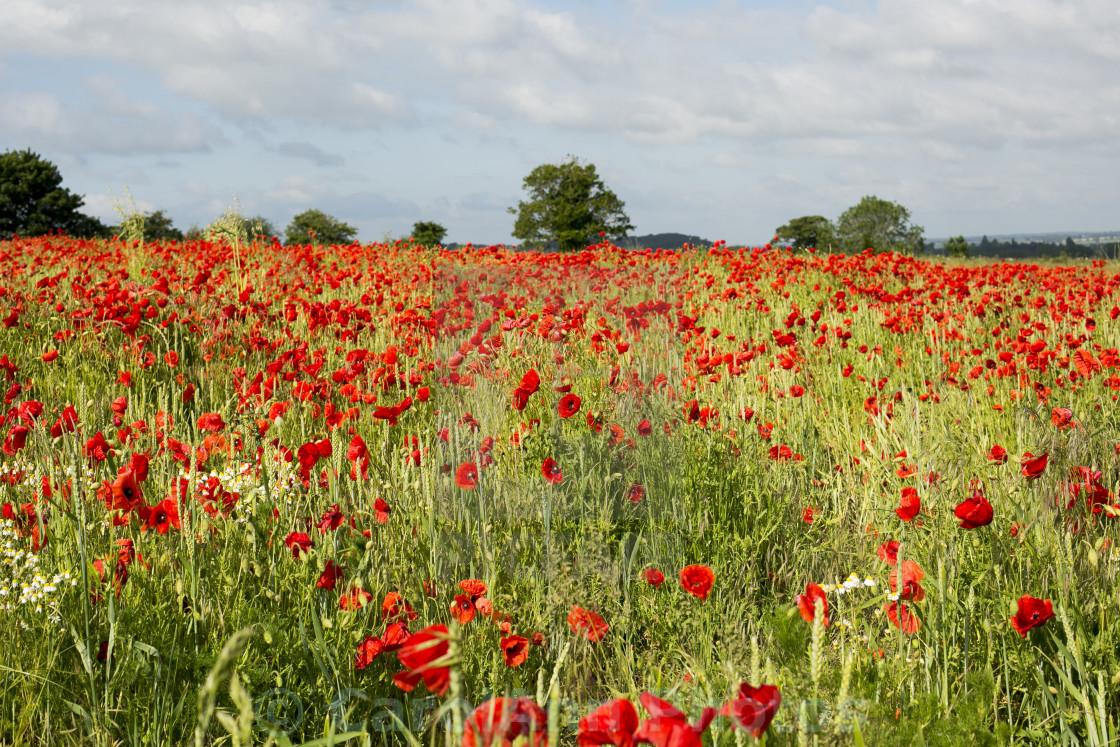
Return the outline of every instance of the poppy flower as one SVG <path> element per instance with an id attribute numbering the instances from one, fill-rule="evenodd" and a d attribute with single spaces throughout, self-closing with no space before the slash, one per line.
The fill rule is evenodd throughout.
<path id="1" fill-rule="evenodd" d="M 648 437 L 652 432 L 652 427 L 651 423 L 648 419 L 644 419 L 638 423 L 637 430 L 638 434 L 643 437 Z"/>
<path id="2" fill-rule="evenodd" d="M 884 606 L 884 610 L 887 614 L 888 620 L 897 628 L 909 635 L 915 634 L 920 628 L 920 622 L 918 619 L 906 605 L 896 601 L 894 601 Z"/>
<path id="3" fill-rule="evenodd" d="M 354 586 L 351 591 L 340 598 L 339 606 L 341 610 L 351 611 L 358 610 L 367 605 L 372 598 L 372 593 L 358 587 Z"/>
<path id="4" fill-rule="evenodd" d="M 378 497 L 375 501 L 375 518 L 378 523 L 385 524 L 388 522 L 392 509 L 390 505 L 382 498 Z"/>
<path id="5" fill-rule="evenodd" d="M 632 503 L 636 504 L 641 502 L 645 498 L 646 492 L 644 486 L 638 484 L 634 484 L 627 490 L 627 499 Z"/>
<path id="6" fill-rule="evenodd" d="M 529 647 L 529 640 L 519 635 L 512 635 L 500 638 L 500 645 L 506 665 L 510 667 L 517 667 L 526 661 L 528 657 Z"/>
<path id="7" fill-rule="evenodd" d="M 911 601 L 922 601 L 925 597 L 924 589 L 920 586 L 920 582 L 924 577 L 924 571 L 914 561 L 906 560 L 901 564 L 901 568 L 897 568 L 888 575 L 891 592 L 899 595 L 902 600 Z"/>
<path id="8" fill-rule="evenodd" d="M 1005 464 L 1008 460 L 1009 456 L 1007 450 L 997 444 L 992 446 L 988 454 L 988 460 L 1000 464 Z"/>
<path id="9" fill-rule="evenodd" d="M 411 692 L 422 680 L 429 692 L 437 696 L 444 696 L 450 684 L 450 672 L 447 657 L 449 647 L 447 626 L 441 624 L 428 627 L 410 636 L 407 641 L 397 652 L 398 659 L 406 669 L 393 677 L 394 683 L 406 692 Z"/>
<path id="10" fill-rule="evenodd" d="M 457 584 L 462 591 L 470 597 L 472 603 L 485 595 L 488 589 L 487 585 L 479 579 L 464 579 Z"/>
<path id="11" fill-rule="evenodd" d="M 382 608 L 382 620 L 391 623 L 405 620 L 406 618 L 410 620 L 415 620 L 418 616 L 409 603 L 405 600 L 395 591 L 389 591 L 383 599 Z"/>
<path id="12" fill-rule="evenodd" d="M 110 494 L 111 502 L 107 507 L 111 510 L 118 510 L 125 511 L 139 509 L 145 502 L 135 472 L 126 468 L 120 473 L 110 486 Z"/>
<path id="13" fill-rule="evenodd" d="M 544 710 L 528 697 L 514 698 L 496 698 L 486 702 L 476 708 L 465 721 L 462 747 L 511 747 L 516 743 L 524 744 L 528 747 L 547 747 L 548 718 Z"/>
<path id="14" fill-rule="evenodd" d="M 634 735 L 634 741 L 652 744 L 656 747 L 701 747 L 702 742 L 701 736 L 717 714 L 716 709 L 709 707 L 704 708 L 700 717 L 694 724 L 690 724 L 684 714 L 669 703 L 645 691 L 640 697 L 641 704 L 650 714 L 651 718 L 642 721 Z"/>
<path id="15" fill-rule="evenodd" d="M 211 432 L 220 432 L 227 426 L 219 413 L 205 413 L 198 419 L 198 429 Z"/>
<path id="16" fill-rule="evenodd" d="M 336 530 L 340 527 L 345 518 L 337 504 L 333 504 L 322 514 L 320 522 L 316 526 L 323 533 Z"/>
<path id="17" fill-rule="evenodd" d="M 355 662 L 355 669 L 360 670 L 364 669 L 370 665 L 373 661 L 384 649 L 382 640 L 368 636 L 358 646 Z"/>
<path id="18" fill-rule="evenodd" d="M 617 747 L 632 747 L 634 743 L 634 734 L 640 725 L 637 710 L 629 700 L 622 698 L 606 702 L 582 718 L 578 723 L 577 744 L 581 747 L 595 747 L 610 745 Z"/>
<path id="19" fill-rule="evenodd" d="M 708 566 L 696 564 L 682 568 L 679 575 L 682 588 L 689 593 L 703 601 L 705 601 L 710 592 L 714 579 L 714 573 Z"/>
<path id="20" fill-rule="evenodd" d="M 161 534 L 165 534 L 171 529 L 181 529 L 181 524 L 177 502 L 173 499 L 167 498 L 157 504 L 147 511 L 145 519 L 147 529 L 154 529 Z"/>
<path id="21" fill-rule="evenodd" d="M 561 468 L 553 458 L 549 457 L 544 460 L 541 467 L 541 471 L 544 477 L 547 482 L 554 485 L 558 484 L 562 481 L 563 477 Z"/>
<path id="22" fill-rule="evenodd" d="M 880 546 L 877 551 L 878 557 L 889 565 L 894 566 L 897 564 L 897 556 L 900 544 L 897 540 L 891 540 Z"/>
<path id="23" fill-rule="evenodd" d="M 1023 456 L 1021 464 L 1021 474 L 1029 480 L 1034 480 L 1041 476 L 1045 470 L 1048 462 L 1048 452 L 1036 457 L 1030 452 L 1026 452 Z"/>
<path id="24" fill-rule="evenodd" d="M 1058 430 L 1063 430 L 1075 424 L 1072 423 L 1073 413 L 1071 409 L 1056 407 L 1052 409 L 1051 424 L 1055 426 Z"/>
<path id="25" fill-rule="evenodd" d="M 476 612 L 475 605 L 470 596 L 463 594 L 459 594 L 455 596 L 454 601 L 450 607 L 450 611 L 454 619 L 461 625 L 465 625 L 474 619 Z"/>
<path id="26" fill-rule="evenodd" d="M 908 487 L 901 490 L 900 506 L 894 510 L 902 521 L 908 522 L 914 519 L 921 511 L 921 501 L 916 489 Z"/>
<path id="27" fill-rule="evenodd" d="M 579 607 L 573 606 L 567 618 L 572 633 L 582 633 L 590 642 L 599 642 L 604 638 L 609 629 L 609 625 L 596 613 Z"/>
<path id="28" fill-rule="evenodd" d="M 314 544 L 310 537 L 305 533 L 293 532 L 286 536 L 284 541 L 286 546 L 291 550 L 294 558 L 298 560 L 301 558 L 301 554 L 307 553 Z"/>
<path id="29" fill-rule="evenodd" d="M 328 560 L 324 569 L 321 574 L 319 579 L 316 584 L 316 588 L 320 588 L 333 591 L 338 581 L 342 579 L 344 574 L 340 567 L 336 565 L 333 561 Z"/>
<path id="30" fill-rule="evenodd" d="M 455 471 L 455 482 L 457 486 L 465 490 L 475 489 L 477 487 L 478 475 L 478 466 L 473 462 L 462 462 Z"/>
<path id="31" fill-rule="evenodd" d="M 648 568 L 643 573 L 644 580 L 656 589 L 659 589 L 665 580 L 663 573 L 659 570 L 654 568 Z"/>
<path id="32" fill-rule="evenodd" d="M 563 418 L 568 418 L 578 413 L 581 405 L 581 401 L 580 396 L 570 393 L 560 399 L 557 405 L 558 414 Z"/>
<path id="33" fill-rule="evenodd" d="M 1011 618 L 1011 624 L 1024 639 L 1028 631 L 1043 624 L 1054 616 L 1051 599 L 1044 600 L 1035 598 L 1025 594 L 1018 601 L 1018 610 L 1016 615 Z"/>
<path id="34" fill-rule="evenodd" d="M 954 515 L 961 520 L 960 527 L 967 529 L 972 529 L 988 525 L 993 521 L 993 510 L 991 505 L 983 494 L 978 491 L 974 491 L 971 497 L 959 504 L 954 511 Z"/>
<path id="35" fill-rule="evenodd" d="M 776 686 L 763 684 L 755 688 L 747 683 L 741 683 L 736 697 L 723 705 L 720 714 L 731 719 L 732 726 L 747 730 L 756 738 L 760 738 L 769 726 L 781 705 L 781 694 Z"/>
<path id="36" fill-rule="evenodd" d="M 809 582 L 806 587 L 805 593 L 795 596 L 795 602 L 801 615 L 806 622 L 812 623 L 816 617 L 818 602 L 822 618 L 822 624 L 827 628 L 830 624 L 828 613 L 828 602 L 824 591 L 819 585 L 813 582 Z"/>

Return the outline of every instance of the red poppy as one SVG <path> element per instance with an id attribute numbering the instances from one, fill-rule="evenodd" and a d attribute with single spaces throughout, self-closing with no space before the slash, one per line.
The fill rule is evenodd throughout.
<path id="1" fill-rule="evenodd" d="M 596 613 L 579 607 L 573 606 L 567 618 L 572 633 L 582 633 L 590 642 L 599 642 L 604 638 L 609 629 L 609 625 Z"/>
<path id="2" fill-rule="evenodd" d="M 415 620 L 418 616 L 409 603 L 405 600 L 395 591 L 389 591 L 383 599 L 382 608 L 382 620 L 390 623 L 406 620 Z"/>
<path id="3" fill-rule="evenodd" d="M 394 622 L 387 625 L 386 630 L 381 639 L 385 651 L 396 651 L 400 649 L 411 639 L 411 635 L 407 628 L 407 624 L 403 622 Z"/>
<path id="4" fill-rule="evenodd" d="M 144 499 L 135 471 L 125 468 L 110 485 L 110 501 L 107 506 L 110 510 L 119 510 L 123 511 L 136 510 L 144 505 Z"/>
<path id="5" fill-rule="evenodd" d="M 925 593 L 919 582 L 924 578 L 924 573 L 918 564 L 910 560 L 906 560 L 902 563 L 901 569 L 897 568 L 888 575 L 891 592 L 899 594 L 900 598 L 907 601 L 922 601 L 925 597 Z M 901 573 L 901 592 L 899 592 L 899 577 Z"/>
<path id="6" fill-rule="evenodd" d="M 1048 461 L 1048 452 L 1036 457 L 1030 452 L 1025 452 L 1022 458 L 1021 469 L 1021 474 L 1029 480 L 1037 479 L 1045 471 Z"/>
<path id="7" fill-rule="evenodd" d="M 547 714 L 530 697 L 515 698 L 496 698 L 486 702 L 475 709 L 465 721 L 462 747 L 512 747 L 515 743 L 524 744 L 528 747 L 547 747 Z"/>
<path id="8" fill-rule="evenodd" d="M 397 653 L 398 659 L 407 670 L 394 675 L 393 680 L 396 685 L 406 692 L 411 692 L 421 680 L 432 694 L 442 697 L 446 692 L 450 683 L 450 672 L 446 659 L 449 647 L 447 626 L 441 624 L 428 627 L 412 635 Z"/>
<path id="9" fill-rule="evenodd" d="M 894 601 L 884 606 L 884 610 L 887 614 L 888 620 L 897 628 L 909 635 L 915 634 L 919 629 L 921 624 L 918 619 L 906 605 L 896 601 Z"/>
<path id="10" fill-rule="evenodd" d="M 373 661 L 384 649 L 382 642 L 379 639 L 368 636 L 358 646 L 355 662 L 355 670 L 361 670 L 369 666 Z"/>
<path id="11" fill-rule="evenodd" d="M 1051 423 L 1059 430 L 1063 430 L 1075 424 L 1072 422 L 1073 414 L 1072 410 L 1066 408 L 1054 407 L 1052 411 Z"/>
<path id="12" fill-rule="evenodd" d="M 468 490 L 477 488 L 478 474 L 478 466 L 473 462 L 464 462 L 456 468 L 455 478 L 455 482 L 460 488 Z"/>
<path id="13" fill-rule="evenodd" d="M 336 565 L 333 561 L 328 560 L 325 567 L 315 587 L 333 591 L 338 581 L 342 579 L 344 574 L 340 567 Z"/>
<path id="14" fill-rule="evenodd" d="M 529 640 L 519 635 L 512 635 L 500 638 L 500 645 L 506 665 L 510 667 L 517 667 L 526 661 L 528 657 L 529 647 Z"/>
<path id="15" fill-rule="evenodd" d="M 226 426 L 221 415 L 216 413 L 205 413 L 198 419 L 198 429 L 213 432 L 221 432 Z"/>
<path id="16" fill-rule="evenodd" d="M 563 480 L 562 468 L 557 464 L 553 458 L 549 457 L 544 460 L 541 467 L 541 471 L 544 477 L 547 482 L 554 485 L 558 484 Z"/>
<path id="17" fill-rule="evenodd" d="M 372 594 L 359 587 L 354 586 L 349 593 L 343 595 L 340 599 L 339 605 L 340 609 L 348 611 L 358 610 L 367 605 L 372 598 Z"/>
<path id="18" fill-rule="evenodd" d="M 704 708 L 700 717 L 694 724 L 690 724 L 684 714 L 669 703 L 645 691 L 640 697 L 641 704 L 650 714 L 650 718 L 642 721 L 634 735 L 634 741 L 652 744 L 656 747 L 701 747 L 702 742 L 701 736 L 717 714 L 716 709 L 709 707 Z"/>
<path id="19" fill-rule="evenodd" d="M 901 490 L 900 506 L 894 510 L 902 521 L 908 522 L 914 519 L 921 511 L 921 501 L 916 489 L 908 487 Z"/>
<path id="20" fill-rule="evenodd" d="M 378 523 L 384 524 L 388 522 L 390 514 L 392 510 L 389 504 L 382 498 L 379 497 L 375 501 L 375 518 Z"/>
<path id="21" fill-rule="evenodd" d="M 899 541 L 891 540 L 880 546 L 877 551 L 878 557 L 889 565 L 894 566 L 897 564 L 897 555 L 900 545 Z"/>
<path id="22" fill-rule="evenodd" d="M 181 529 L 181 524 L 177 502 L 173 499 L 167 498 L 147 510 L 145 518 L 146 529 L 154 529 L 161 534 L 165 534 L 171 529 Z"/>
<path id="23" fill-rule="evenodd" d="M 578 413 L 581 405 L 581 398 L 574 394 L 570 393 L 560 399 L 557 406 L 558 414 L 563 418 L 568 418 Z"/>
<path id="24" fill-rule="evenodd" d="M 479 579 L 464 579 L 457 584 L 460 589 L 469 596 L 472 602 L 484 596 L 488 589 L 487 585 Z"/>
<path id="25" fill-rule="evenodd" d="M 305 533 L 291 532 L 284 540 L 285 544 L 292 552 L 294 558 L 298 560 L 301 558 L 301 554 L 306 554 L 314 544 L 310 537 Z"/>
<path id="26" fill-rule="evenodd" d="M 476 607 L 470 596 L 463 594 L 459 594 L 455 596 L 454 601 L 450 607 L 450 611 L 454 619 L 461 625 L 465 625 L 474 619 L 476 612 Z"/>
<path id="27" fill-rule="evenodd" d="M 781 703 L 781 694 L 776 686 L 763 684 L 755 688 L 747 683 L 741 683 L 736 697 L 723 705 L 720 714 L 731 719 L 733 728 L 738 727 L 750 731 L 754 737 L 761 738 L 762 733 L 766 731 L 779 708 Z"/>
<path id="28" fill-rule="evenodd" d="M 696 564 L 682 568 L 679 575 L 682 588 L 689 593 L 703 601 L 705 601 L 710 592 L 714 579 L 714 573 L 708 566 Z"/>
<path id="29" fill-rule="evenodd" d="M 967 529 L 972 529 L 988 525 L 993 521 L 993 510 L 991 505 L 983 494 L 978 491 L 974 491 L 971 497 L 959 504 L 954 511 L 955 516 L 961 520 L 960 527 Z"/>
<path id="30" fill-rule="evenodd" d="M 634 484 L 627 490 L 627 499 L 632 503 L 636 504 L 641 502 L 645 498 L 646 494 L 645 487 L 639 484 Z"/>
<path id="31" fill-rule="evenodd" d="M 606 702 L 582 718 L 578 724 L 577 744 L 581 747 L 596 747 L 610 745 L 617 747 L 633 747 L 635 733 L 639 727 L 638 713 L 633 704 L 627 699 L 620 698 Z"/>
<path id="32" fill-rule="evenodd" d="M 998 464 L 1005 464 L 1008 460 L 1009 456 L 1007 450 L 997 444 L 992 446 L 988 454 L 988 459 Z"/>
<path id="33" fill-rule="evenodd" d="M 1011 620 L 1012 625 L 1019 634 L 1024 638 L 1029 630 L 1042 625 L 1054 616 L 1051 599 L 1044 600 L 1035 598 L 1025 594 L 1018 601 L 1018 612 Z"/>
<path id="34" fill-rule="evenodd" d="M 336 530 L 341 526 L 345 518 L 341 512 L 338 504 L 332 504 L 322 515 L 320 521 L 316 526 L 323 533 Z"/>
<path id="35" fill-rule="evenodd" d="M 818 604 L 821 612 L 823 625 L 827 628 L 830 624 L 828 612 L 828 604 L 826 594 L 820 586 L 813 582 L 809 582 L 806 587 L 805 593 L 795 596 L 795 602 L 801 615 L 806 622 L 812 623 L 816 616 Z"/>
<path id="36" fill-rule="evenodd" d="M 13 456 L 25 447 L 27 437 L 31 430 L 27 426 L 19 425 L 13 425 L 10 429 L 7 437 L 3 443 L 2 450 L 6 455 Z"/>
<path id="37" fill-rule="evenodd" d="M 639 422 L 637 429 L 638 434 L 643 437 L 648 437 L 652 432 L 652 427 L 651 423 L 648 419 L 644 419 Z"/>
<path id="38" fill-rule="evenodd" d="M 659 570 L 654 568 L 648 568 L 643 573 L 643 577 L 645 581 L 658 590 L 665 580 L 663 573 Z"/>
<path id="39" fill-rule="evenodd" d="M 811 524 L 814 523 L 816 513 L 818 513 L 819 509 L 813 506 L 807 506 L 802 513 L 802 521 L 807 524 Z"/>

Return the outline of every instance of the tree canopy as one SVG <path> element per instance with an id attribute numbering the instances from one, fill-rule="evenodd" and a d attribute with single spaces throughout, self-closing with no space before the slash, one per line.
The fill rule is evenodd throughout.
<path id="1" fill-rule="evenodd" d="M 951 257 L 959 257 L 966 258 L 969 256 L 971 247 L 969 243 L 962 235 L 948 239 L 945 243 L 946 254 Z"/>
<path id="2" fill-rule="evenodd" d="M 795 249 L 800 250 L 811 248 L 830 249 L 835 240 L 833 227 L 831 222 L 821 215 L 797 217 L 775 230 L 776 235 L 782 242 L 787 243 Z"/>
<path id="3" fill-rule="evenodd" d="M 902 205 L 872 196 L 865 196 L 858 204 L 845 211 L 837 221 L 835 229 L 836 238 L 847 253 L 859 253 L 870 247 L 882 251 L 894 251 L 905 254 L 920 253 L 923 247 L 923 227 L 911 224 L 909 211 Z"/>
<path id="4" fill-rule="evenodd" d="M 561 164 L 544 164 L 535 168 L 522 182 L 530 198 L 509 209 L 509 213 L 517 215 L 512 235 L 531 246 L 543 246 L 549 242 L 555 242 L 560 251 L 575 251 L 597 242 L 601 233 L 613 240 L 621 239 L 633 228 L 624 210 L 624 203 L 600 179 L 593 164 L 582 165 L 573 155 Z"/>
<path id="5" fill-rule="evenodd" d="M 424 246 L 431 247 L 440 245 L 447 233 L 447 229 L 438 223 L 427 221 L 418 221 L 413 226 L 411 235 L 415 242 Z"/>
<path id="6" fill-rule="evenodd" d="M 85 200 L 62 186 L 62 177 L 56 166 L 29 150 L 0 153 L 0 236 L 9 235 L 38 236 L 57 230 L 78 237 L 107 236 L 107 228 L 97 219 L 79 212 Z"/>
<path id="7" fill-rule="evenodd" d="M 357 235 L 357 229 L 346 223 L 317 209 L 309 209 L 293 217 L 285 232 L 285 243 L 290 245 L 306 243 L 344 245 L 353 242 Z"/>

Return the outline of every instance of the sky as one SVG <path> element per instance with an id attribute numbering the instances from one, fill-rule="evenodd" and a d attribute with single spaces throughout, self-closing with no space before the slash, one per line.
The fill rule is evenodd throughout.
<path id="1" fill-rule="evenodd" d="M 270 219 L 279 229 L 310 207 L 355 225 L 363 242 L 407 236 L 416 221 L 436 221 L 449 229 L 445 242 L 514 243 L 510 208 L 526 197 L 521 183 L 534 167 L 574 156 L 590 164 L 624 203 L 636 234 L 680 232 L 736 244 L 763 244 L 787 220 L 806 214 L 834 218 L 868 194 L 903 204 L 928 237 L 1120 229 L 1120 4 L 1113 0 L 798 0 L 745 2 L 432 0 L 82 0 L 4 0 L 0 5 L 0 152 L 28 148 L 59 166 L 65 187 L 85 196 L 87 212 L 112 223 L 129 195 L 142 210 L 163 209 L 179 228 L 206 224 L 232 206 Z"/>

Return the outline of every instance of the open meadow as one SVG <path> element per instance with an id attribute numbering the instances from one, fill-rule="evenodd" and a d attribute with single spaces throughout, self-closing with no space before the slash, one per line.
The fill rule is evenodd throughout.
<path id="1" fill-rule="evenodd" d="M 1100 261 L 1072 266 L 940 261 L 869 252 L 848 256 L 770 248 L 624 251 L 606 243 L 575 254 L 518 252 L 496 247 L 439 251 L 407 243 L 320 247 L 254 243 L 130 243 L 48 237 L 0 242 L 0 505 L 0 745 L 201 744 L 602 745 L 667 747 L 868 744 L 1117 744 L 1120 701 L 1119 499 L 1120 266 Z"/>

